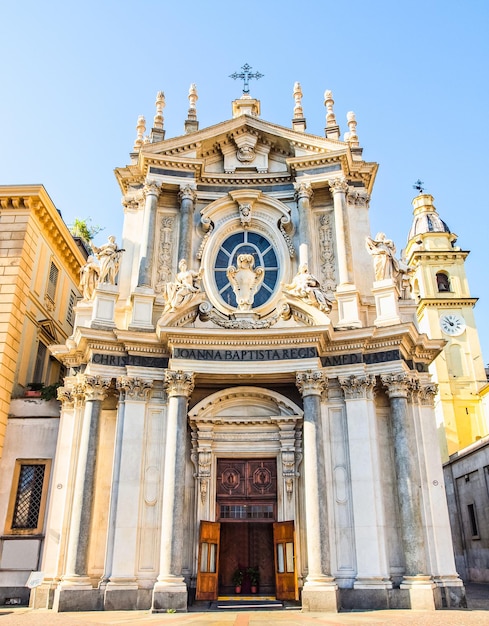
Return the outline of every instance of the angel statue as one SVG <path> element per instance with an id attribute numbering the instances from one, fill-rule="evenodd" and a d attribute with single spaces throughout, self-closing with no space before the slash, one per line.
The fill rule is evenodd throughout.
<path id="1" fill-rule="evenodd" d="M 235 294 L 239 311 L 250 311 L 253 304 L 254 298 L 263 281 L 265 273 L 264 269 L 261 267 L 254 268 L 254 258 L 252 254 L 240 254 L 237 258 L 237 267 L 231 265 L 227 269 L 227 277 L 232 287 Z"/>
<path id="2" fill-rule="evenodd" d="M 200 292 L 200 282 L 203 272 L 203 267 L 197 272 L 187 269 L 187 263 L 185 259 L 181 259 L 179 263 L 179 272 L 176 274 L 175 281 L 167 283 L 165 289 L 165 297 L 166 301 L 165 310 L 172 312 L 179 308 L 188 302 L 196 293 Z"/>
<path id="3" fill-rule="evenodd" d="M 307 263 L 305 263 L 300 266 L 298 271 L 292 282 L 284 286 L 284 291 L 289 294 L 298 297 L 308 304 L 314 306 L 320 310 L 327 313 L 331 310 L 332 304 L 328 299 L 319 282 L 309 271 Z"/>

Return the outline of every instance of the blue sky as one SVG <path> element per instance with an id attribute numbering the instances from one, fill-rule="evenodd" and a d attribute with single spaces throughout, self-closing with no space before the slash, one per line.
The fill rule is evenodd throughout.
<path id="1" fill-rule="evenodd" d="M 0 11 L 2 60 L 0 108 L 0 183 L 5 184 L 43 183 L 67 223 L 80 216 L 105 227 L 98 241 L 113 233 L 120 239 L 122 227 L 121 196 L 112 169 L 127 164 L 136 134 L 136 118 L 142 113 L 151 127 L 156 92 L 163 89 L 166 97 L 165 120 L 166 138 L 182 134 L 188 107 L 187 93 L 190 83 L 196 82 L 199 96 L 197 106 L 200 128 L 231 118 L 231 101 L 241 94 L 241 84 L 228 77 L 246 62 L 265 76 L 251 84 L 251 94 L 261 101 L 263 119 L 290 127 L 293 110 L 293 82 L 300 81 L 308 132 L 323 136 L 325 123 L 324 90 L 333 90 L 336 116 L 343 134 L 346 130 L 346 113 L 352 109 L 357 115 L 357 128 L 365 159 L 380 164 L 371 204 L 371 234 L 382 230 L 395 241 L 399 252 L 404 247 L 412 216 L 413 183 L 420 177 L 443 219 L 459 237 L 458 244 L 471 253 L 466 264 L 472 295 L 480 298 L 476 312 L 485 363 L 489 360 L 489 294 L 486 288 L 488 236 L 487 196 L 489 125 L 486 119 L 489 90 L 489 2 L 481 0 L 462 2 L 431 0 L 350 2 L 267 0 L 187 2 L 105 0 L 25 2 L 3 2 Z"/>

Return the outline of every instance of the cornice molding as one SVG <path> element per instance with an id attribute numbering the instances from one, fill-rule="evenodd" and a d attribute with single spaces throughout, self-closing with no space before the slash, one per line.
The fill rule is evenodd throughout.
<path id="1" fill-rule="evenodd" d="M 74 284 L 78 286 L 80 267 L 85 264 L 85 259 L 78 247 L 69 230 L 45 189 L 42 185 L 20 185 L 16 186 L 0 186 L 0 211 L 24 212 L 32 214 L 37 220 L 43 233 L 48 240 L 53 250 L 53 254 L 61 261 L 67 269 Z"/>

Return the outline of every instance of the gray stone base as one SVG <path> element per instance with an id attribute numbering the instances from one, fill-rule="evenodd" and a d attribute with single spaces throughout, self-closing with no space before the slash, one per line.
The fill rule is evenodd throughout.
<path id="1" fill-rule="evenodd" d="M 108 611 L 117 610 L 132 610 L 136 609 L 137 603 L 138 589 L 128 589 L 106 588 L 104 596 L 104 610 Z"/>
<path id="2" fill-rule="evenodd" d="M 24 586 L 20 587 L 11 586 L 13 587 L 0 587 L 0 606 L 7 606 L 11 607 L 18 606 L 27 606 L 29 603 L 29 598 L 31 590 Z"/>
<path id="3" fill-rule="evenodd" d="M 410 604 L 409 593 L 407 590 L 393 589 L 358 589 L 344 588 L 340 590 L 340 601 L 341 609 L 346 610 L 374 610 L 397 609 L 411 609 Z"/>
<path id="4" fill-rule="evenodd" d="M 463 586 L 447 586 L 437 586 L 436 591 L 435 602 L 436 608 L 448 608 L 452 609 L 459 608 L 467 608 L 467 601 L 465 587 Z"/>
<path id="5" fill-rule="evenodd" d="M 159 590 L 153 592 L 152 612 L 165 612 L 169 609 L 173 609 L 179 612 L 187 612 L 187 604 L 188 596 L 187 591 L 173 591 Z"/>
<path id="6" fill-rule="evenodd" d="M 316 589 L 304 587 L 302 593 L 302 610 L 310 612 L 338 612 L 339 608 L 339 590 L 333 586 L 329 588 Z"/>
<path id="7" fill-rule="evenodd" d="M 92 611 L 99 611 L 103 610 L 103 599 L 100 589 L 81 589 L 65 588 L 61 587 L 56 589 L 54 596 L 53 610 L 57 612 Z"/>

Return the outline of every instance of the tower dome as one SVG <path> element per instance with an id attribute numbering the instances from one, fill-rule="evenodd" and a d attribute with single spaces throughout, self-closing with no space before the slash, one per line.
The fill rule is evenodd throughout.
<path id="1" fill-rule="evenodd" d="M 408 237 L 408 241 L 422 234 L 434 232 L 451 233 L 449 227 L 439 216 L 433 203 L 434 199 L 430 194 L 422 194 L 414 198 L 413 202 L 414 212 L 413 222 Z"/>

